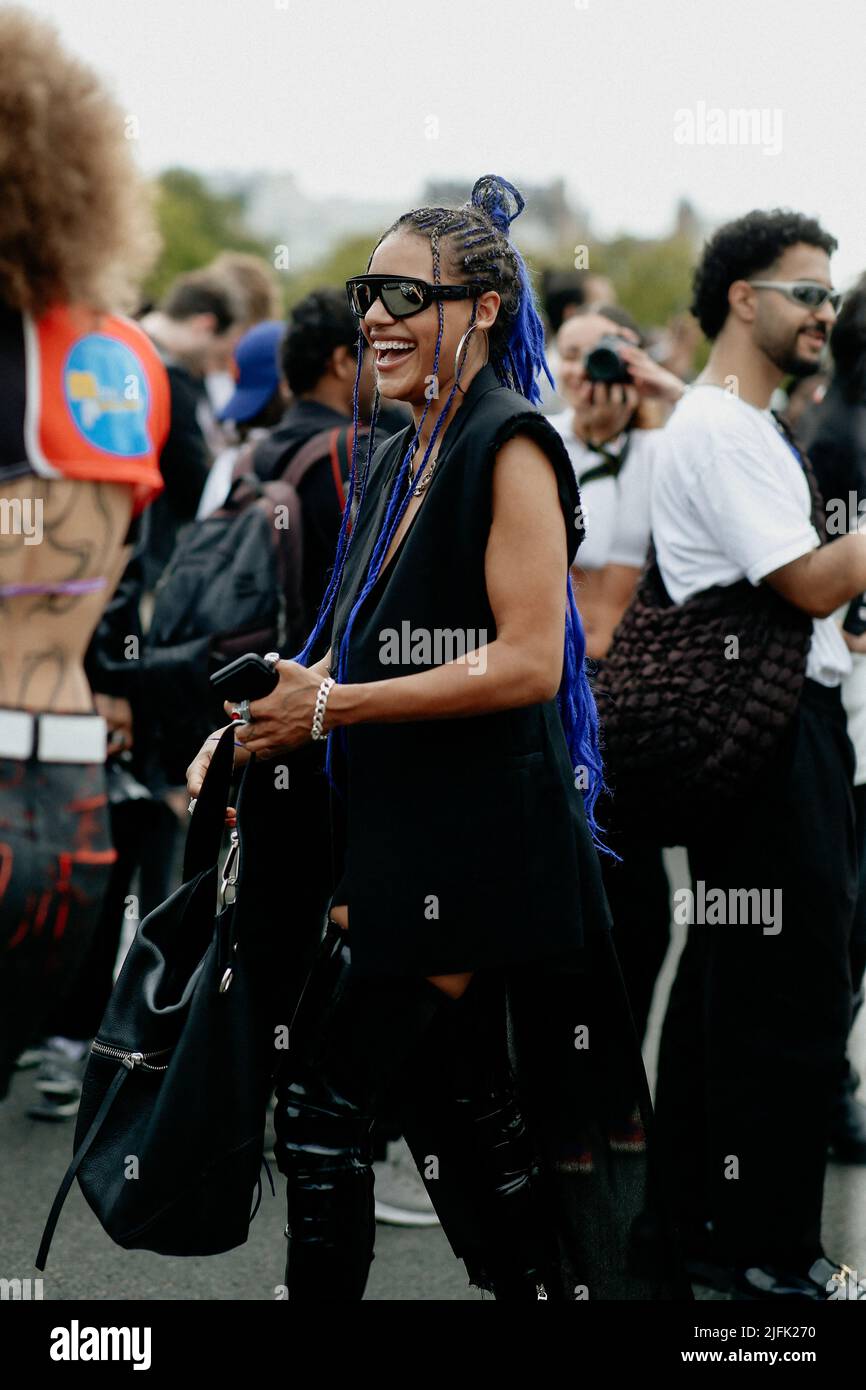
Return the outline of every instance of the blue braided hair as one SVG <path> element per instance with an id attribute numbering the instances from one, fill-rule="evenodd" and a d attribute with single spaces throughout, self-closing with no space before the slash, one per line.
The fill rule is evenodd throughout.
<path id="1" fill-rule="evenodd" d="M 500 305 L 496 320 L 488 330 L 489 360 L 500 382 L 536 405 L 541 400 L 538 382 L 542 370 L 554 385 L 544 351 L 544 335 L 526 262 L 509 238 L 510 225 L 526 204 L 513 184 L 495 175 L 484 175 L 475 183 L 469 203 L 459 208 L 425 207 L 402 214 L 376 243 L 402 230 L 430 238 L 435 283 L 441 283 L 441 256 L 444 249 L 454 273 L 500 295 Z M 567 575 L 563 675 L 556 699 L 572 763 L 582 788 L 588 824 L 595 845 L 605 853 L 612 853 L 602 841 L 593 810 L 604 785 L 597 710 L 586 672 L 585 639 L 570 580 Z M 334 605 L 351 539 L 351 521 L 364 498 L 372 455 L 379 398 L 376 392 L 363 476 L 359 488 L 357 469 L 358 390 L 365 340 L 359 331 L 356 378 L 353 399 L 354 436 L 347 494 L 333 573 L 312 632 L 302 652 L 295 659 L 306 665 Z M 395 476 L 382 525 L 364 578 L 343 629 L 336 658 L 336 679 L 344 679 L 350 636 L 357 613 L 376 582 L 389 547 L 407 507 L 412 490 L 407 486 L 412 458 L 430 407 L 431 395 Z M 419 482 L 458 388 L 466 354 L 457 365 L 454 383 L 434 427 L 414 481 Z M 432 372 L 437 378 L 445 318 L 442 302 L 437 300 L 439 322 Z M 326 768 L 333 785 L 340 789 L 333 775 L 334 739 L 329 736 Z M 339 728 L 341 751 L 346 749 L 346 732 Z M 475 323 L 477 305 L 473 304 L 470 326 Z"/>

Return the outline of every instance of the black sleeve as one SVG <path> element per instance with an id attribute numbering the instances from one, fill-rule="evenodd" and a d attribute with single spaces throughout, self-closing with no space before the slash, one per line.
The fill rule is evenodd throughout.
<path id="1" fill-rule="evenodd" d="M 187 372 L 169 365 L 168 370 L 171 404 L 171 421 L 169 433 L 161 455 L 160 465 L 165 483 L 164 499 L 180 523 L 194 518 L 209 469 L 210 458 L 196 412 L 200 396 Z"/>

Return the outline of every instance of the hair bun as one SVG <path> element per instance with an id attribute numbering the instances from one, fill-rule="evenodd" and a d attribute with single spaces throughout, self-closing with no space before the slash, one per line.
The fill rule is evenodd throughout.
<path id="1" fill-rule="evenodd" d="M 481 208 L 488 216 L 495 226 L 507 236 L 509 232 L 510 224 L 524 209 L 525 201 L 520 193 L 511 183 L 499 176 L 489 174 L 480 177 L 473 187 L 470 201 L 472 206 Z"/>

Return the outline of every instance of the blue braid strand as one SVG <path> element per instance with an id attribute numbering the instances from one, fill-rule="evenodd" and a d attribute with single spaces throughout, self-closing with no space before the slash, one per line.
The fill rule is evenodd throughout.
<path id="1" fill-rule="evenodd" d="M 302 650 L 292 659 L 305 666 L 309 664 L 310 657 L 331 610 L 338 590 L 350 542 L 348 533 L 356 487 L 357 471 L 357 455 L 359 420 L 359 388 L 365 339 L 359 326 L 356 376 L 353 389 L 353 427 L 351 460 L 347 494 L 337 544 L 334 567 L 313 628 Z M 377 391 L 368 440 L 364 476 L 359 505 L 363 500 L 372 455 L 379 404 L 379 396 Z"/>

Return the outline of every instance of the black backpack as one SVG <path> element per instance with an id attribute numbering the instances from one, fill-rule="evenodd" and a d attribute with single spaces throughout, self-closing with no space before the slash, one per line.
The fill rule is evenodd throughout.
<path id="1" fill-rule="evenodd" d="M 298 489 L 309 468 L 329 456 L 341 509 L 344 505 L 344 481 L 350 467 L 352 426 L 318 432 L 295 453 L 281 475 L 272 482 L 261 482 L 253 468 L 254 443 L 242 450 L 234 466 L 231 488 L 223 506 L 203 519 L 189 523 L 181 530 L 171 559 L 156 588 L 153 611 L 144 653 L 143 686 L 154 727 L 156 755 L 169 782 L 183 782 L 187 765 L 208 733 L 226 720 L 222 704 L 207 683 L 212 672 L 245 652 L 296 651 L 304 644 L 308 622 L 303 603 L 303 521 Z"/>

